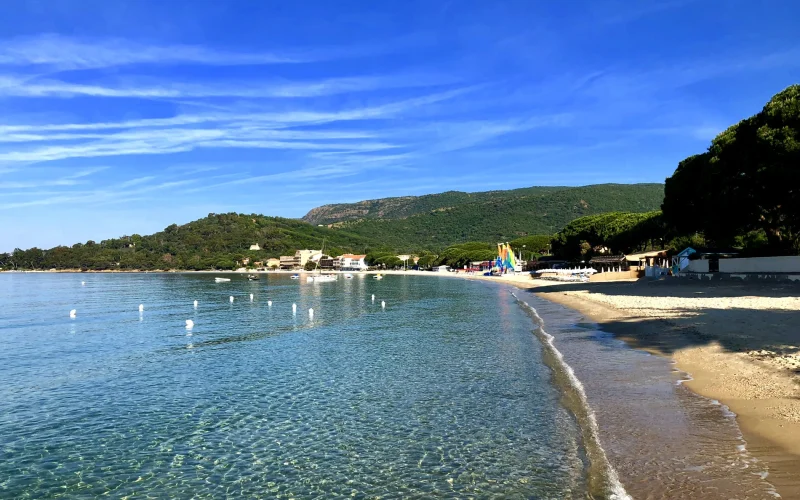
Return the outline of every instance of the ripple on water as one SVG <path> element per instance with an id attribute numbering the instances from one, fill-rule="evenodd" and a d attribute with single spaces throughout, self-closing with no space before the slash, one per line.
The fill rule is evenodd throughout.
<path id="1" fill-rule="evenodd" d="M 541 346 L 531 334 L 531 322 L 504 290 L 484 284 L 416 277 L 389 277 L 380 281 L 361 278 L 314 285 L 274 277 L 256 282 L 241 280 L 215 284 L 211 275 L 92 275 L 84 287 L 75 275 L 0 275 L 0 322 L 5 343 L 0 351 L 0 457 L 0 496 L 14 498 L 150 495 L 156 498 L 246 496 L 283 498 L 380 497 L 439 498 L 456 497 L 551 498 L 582 497 L 585 487 L 580 439 L 573 419 L 559 404 L 560 394 L 550 385 L 550 370 L 541 363 Z M 313 325 L 304 315 L 291 316 L 291 304 L 315 312 Z M 61 313 L 72 308 L 82 311 L 74 321 Z M 195 321 L 192 337 L 186 337 L 185 319 Z"/>

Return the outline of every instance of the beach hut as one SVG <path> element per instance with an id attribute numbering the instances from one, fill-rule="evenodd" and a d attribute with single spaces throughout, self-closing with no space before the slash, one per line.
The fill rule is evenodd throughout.
<path id="1" fill-rule="evenodd" d="M 690 247 L 688 247 L 672 257 L 672 266 L 673 274 L 676 274 L 687 267 L 689 264 L 689 256 L 697 252 L 696 250 Z"/>

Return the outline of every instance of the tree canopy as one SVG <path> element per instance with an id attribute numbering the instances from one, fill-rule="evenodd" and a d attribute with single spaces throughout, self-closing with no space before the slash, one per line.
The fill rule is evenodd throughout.
<path id="1" fill-rule="evenodd" d="M 577 259 L 583 257 L 590 257 L 594 250 L 604 247 L 609 249 L 611 253 L 629 253 L 634 251 L 663 246 L 666 235 L 660 211 L 643 213 L 612 212 L 578 218 L 570 223 L 555 236 L 552 243 L 553 253 L 561 257 L 569 259 Z"/>
<path id="2" fill-rule="evenodd" d="M 718 246 L 728 246 L 750 240 L 758 242 L 762 236 L 772 254 L 800 253 L 800 85 L 792 85 L 773 97 L 759 113 L 730 127 L 715 138 L 705 153 L 692 156 L 680 162 L 674 174 L 666 180 L 664 202 L 662 206 L 665 222 L 678 234 L 702 233 L 706 239 Z"/>
<path id="3" fill-rule="evenodd" d="M 298 248 L 320 248 L 324 239 L 327 251 L 342 253 L 346 251 L 363 252 L 370 244 L 363 238 L 343 231 L 334 231 L 295 220 L 252 214 L 223 214 L 211 214 L 207 217 L 184 225 L 172 224 L 160 232 L 147 236 L 135 235 L 95 242 L 78 243 L 70 247 L 61 246 L 46 250 L 35 248 L 25 250 L 17 249 L 9 255 L 0 256 L 5 268 L 48 269 L 124 270 L 129 269 L 154 270 L 186 269 L 191 270 L 218 269 L 233 269 L 247 258 L 252 262 L 282 255 L 293 255 Z M 248 250 L 253 244 L 258 244 L 261 250 Z"/>

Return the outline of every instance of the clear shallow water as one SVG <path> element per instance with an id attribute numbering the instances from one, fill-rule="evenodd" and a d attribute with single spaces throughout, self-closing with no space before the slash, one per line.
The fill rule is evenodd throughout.
<path id="1" fill-rule="evenodd" d="M 560 403 L 562 395 L 551 383 L 552 372 L 542 361 L 542 344 L 531 334 L 532 320 L 506 289 L 487 284 L 445 279 L 390 276 L 381 281 L 364 278 L 312 285 L 279 277 L 215 284 L 211 275 L 91 275 L 3 274 L 0 283 L 0 498 L 37 498 L 147 495 L 155 497 L 392 498 L 570 498 L 586 496 L 586 465 L 576 420 Z M 187 318 L 196 322 L 190 333 L 183 325 Z M 308 321 L 307 308 L 314 307 L 315 321 Z M 290 313 L 293 301 L 299 306 L 296 318 Z M 67 317 L 73 307 L 78 317 Z"/>
<path id="2" fill-rule="evenodd" d="M 598 434 L 604 453 L 624 486 L 627 493 L 638 499 L 702 498 L 707 499 L 774 499 L 779 495 L 770 483 L 767 466 L 750 455 L 732 413 L 719 403 L 694 394 L 680 383 L 687 376 L 675 370 L 669 360 L 627 347 L 623 342 L 600 330 L 577 312 L 525 292 L 513 291 L 520 301 L 532 306 L 534 323 L 553 337 L 553 342 L 584 387 L 588 405 L 598 425 Z"/>

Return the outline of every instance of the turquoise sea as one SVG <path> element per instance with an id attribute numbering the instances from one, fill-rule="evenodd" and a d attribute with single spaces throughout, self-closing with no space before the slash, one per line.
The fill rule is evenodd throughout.
<path id="1" fill-rule="evenodd" d="M 576 498 L 675 497 L 738 498 L 733 492 L 747 492 L 746 498 L 769 498 L 772 492 L 756 461 L 746 453 L 734 421 L 720 406 L 686 392 L 666 361 L 629 349 L 571 312 L 525 292 L 492 283 L 419 276 L 388 276 L 379 282 L 368 276 L 317 285 L 273 275 L 254 282 L 229 274 L 231 282 L 215 283 L 212 274 L 6 274 L 0 275 L 0 498 L 349 498 Z"/>

